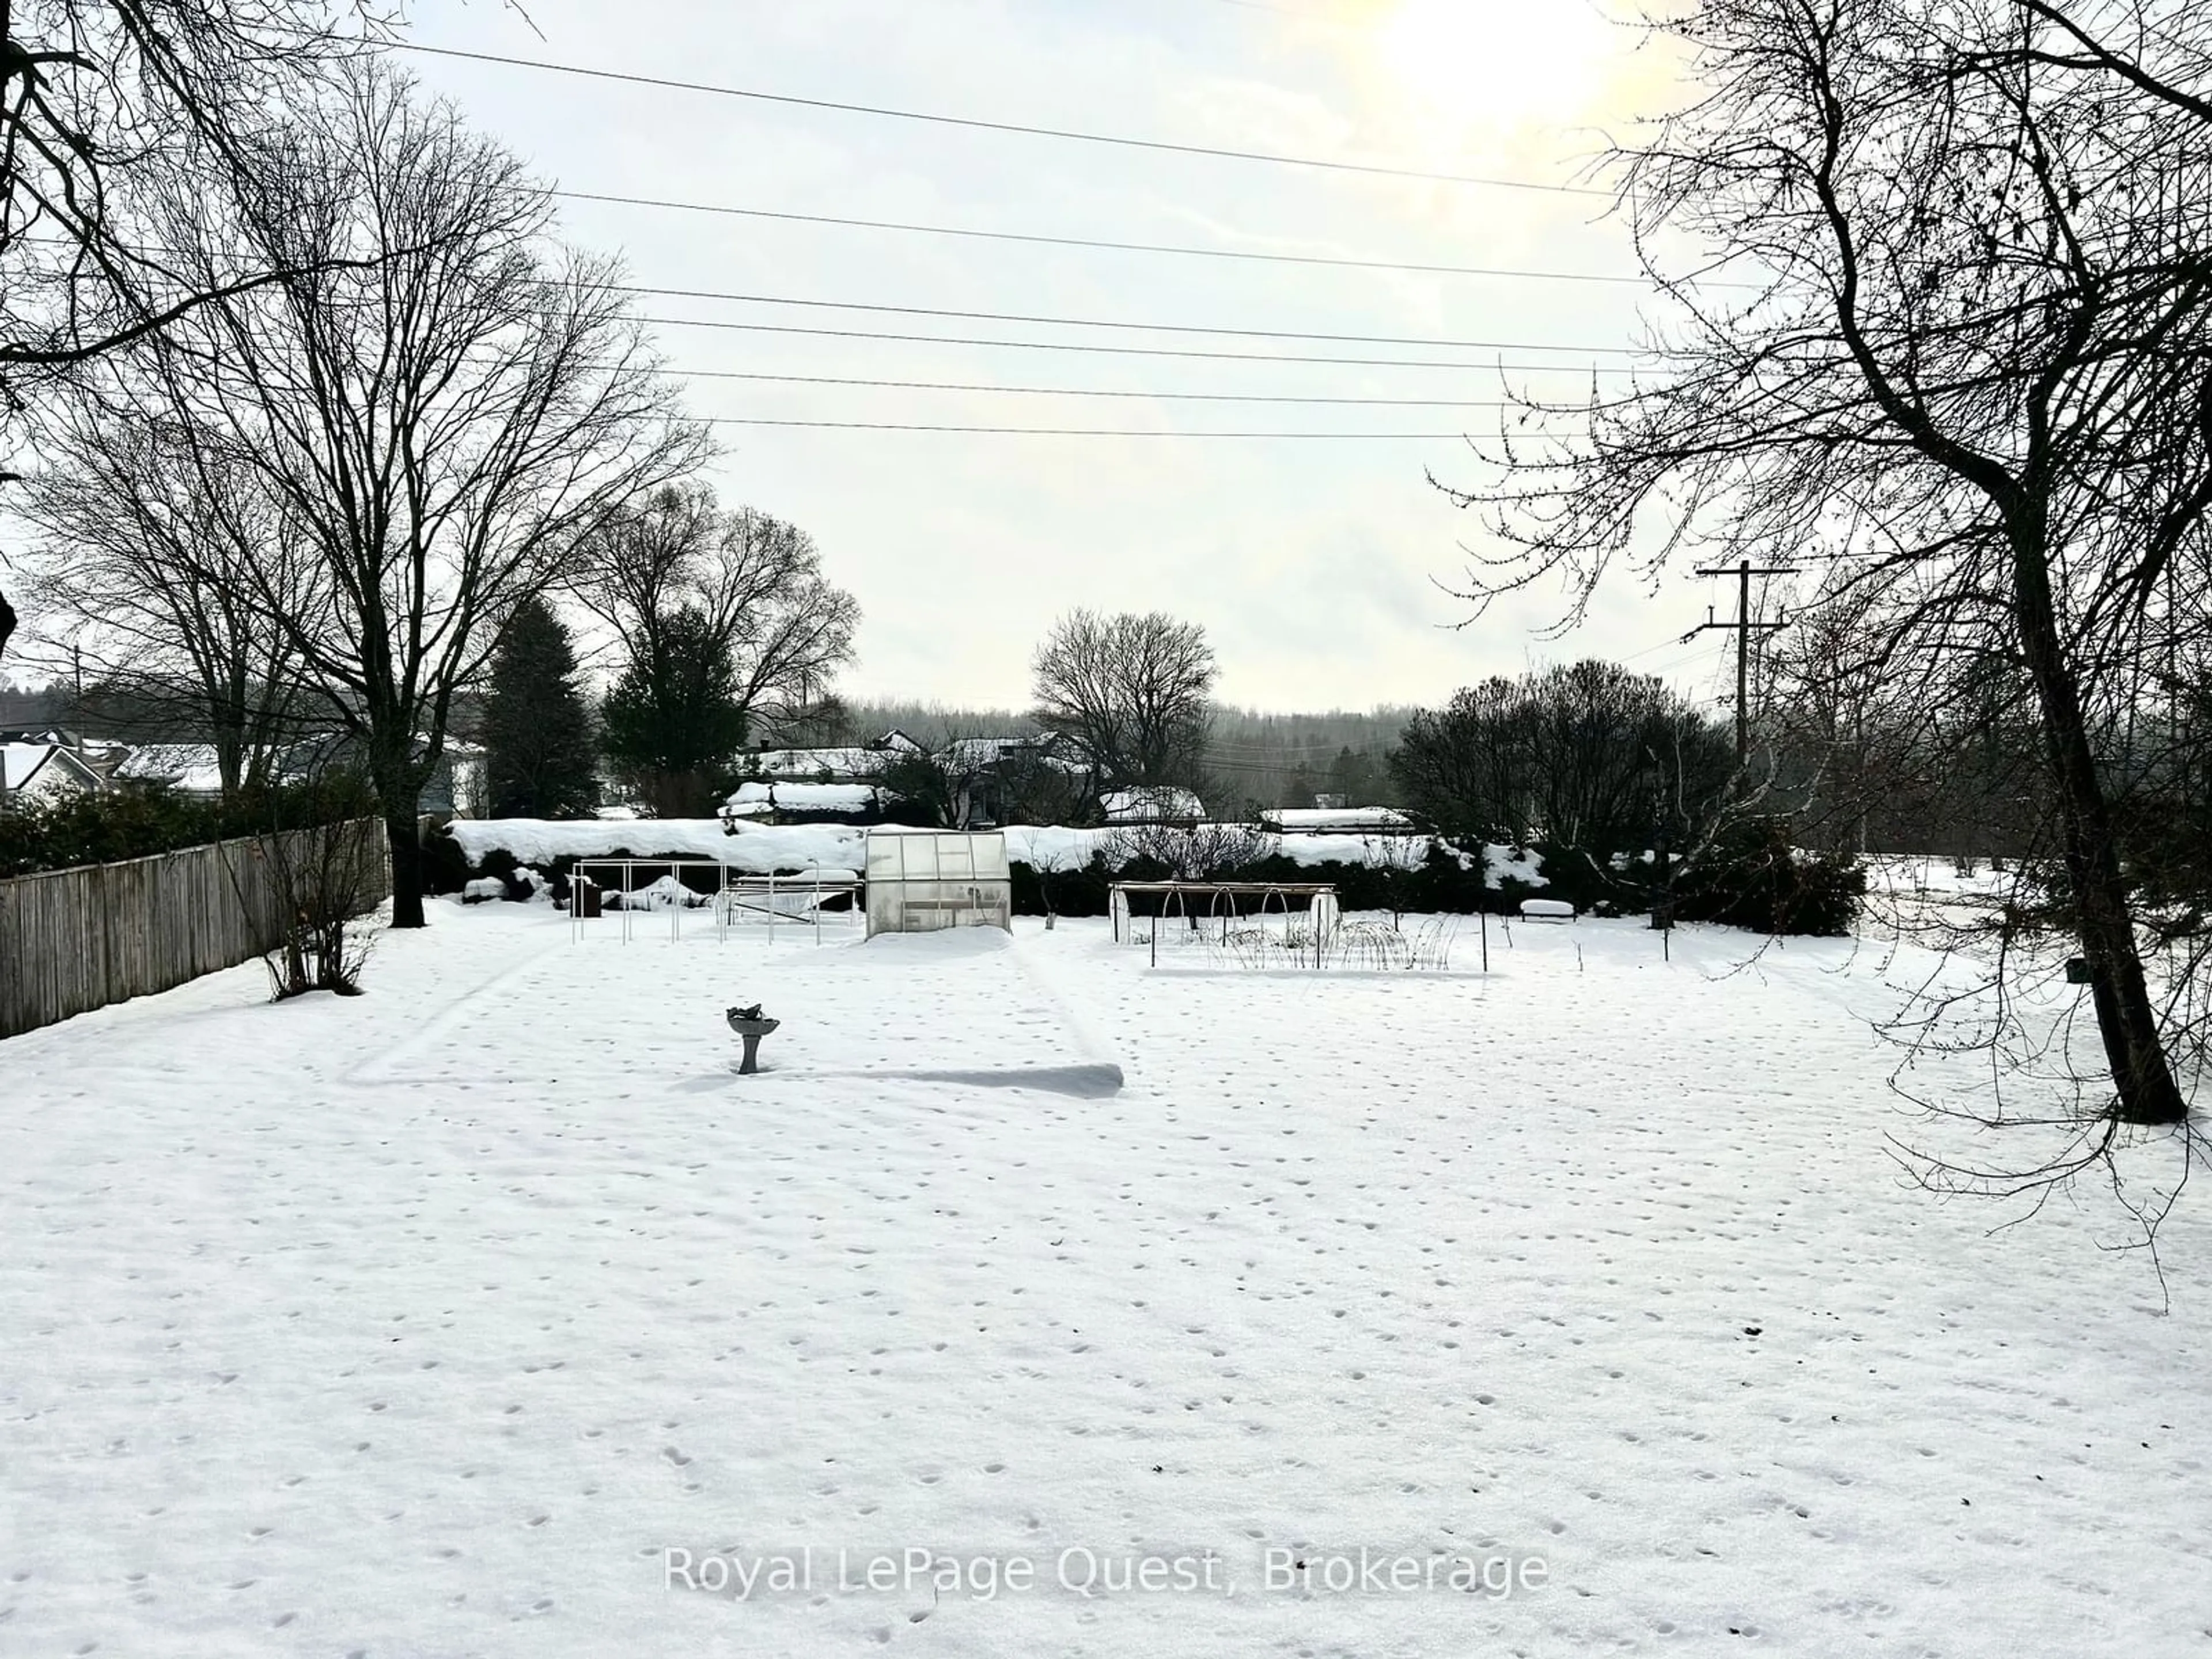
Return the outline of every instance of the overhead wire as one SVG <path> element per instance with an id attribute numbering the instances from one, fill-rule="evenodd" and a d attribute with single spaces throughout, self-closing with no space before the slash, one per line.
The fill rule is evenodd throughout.
<path id="1" fill-rule="evenodd" d="M 763 220 L 1086 249 L 1410 273 L 1652 287 L 1652 278 L 1642 276 L 1506 267 L 1462 265 L 1153 243 L 929 224 L 780 210 L 559 188 L 550 193 L 561 199 Z M 1748 284 L 1705 283 L 1704 287 L 1745 287 Z"/>
<path id="2" fill-rule="evenodd" d="M 426 55 L 713 96 L 967 129 L 1179 155 L 1212 157 L 1328 171 L 1610 199 L 1613 193 L 1599 188 L 1544 181 L 1442 173 L 1416 168 L 1219 147 L 829 100 L 432 45 L 402 39 L 391 43 L 394 49 Z"/>
<path id="3" fill-rule="evenodd" d="M 1494 409 L 1516 406 L 1495 400 L 1448 398 L 1406 398 L 1174 392 L 1087 388 L 993 386 L 977 383 L 953 383 L 724 371 L 709 373 L 701 377 L 779 383 L 908 390 L 1167 401 L 1364 406 Z"/>
<path id="4" fill-rule="evenodd" d="M 1302 354 L 1215 351 L 1180 348 L 1124 346 L 1091 342 L 1010 340 L 964 337 L 927 336 L 882 331 L 844 330 L 723 319 L 649 316 L 638 319 L 653 325 L 843 338 L 1212 361 L 1277 362 L 1361 367 L 1449 369 L 1464 372 L 1495 369 L 1500 365 L 1459 361 L 1388 359 Z M 1558 368 L 1601 373 L 1623 372 L 1618 366 L 1560 364 Z"/>
<path id="5" fill-rule="evenodd" d="M 896 315 L 1132 331 L 1191 334 L 1258 339 L 1283 339 L 1346 344 L 1372 344 L 1455 350 L 1514 350 L 1580 355 L 1641 357 L 1655 355 L 1631 346 L 1571 344 L 1524 341 L 1469 340 L 1425 336 L 1382 336 L 1225 325 L 1209 325 L 840 301 L 721 290 L 678 289 L 610 283 L 611 289 L 660 297 L 706 299 L 726 302 L 878 313 Z"/>
<path id="6" fill-rule="evenodd" d="M 889 389 L 1170 401 L 1488 409 L 1518 408 L 1518 404 L 1498 399 L 1428 398 L 1315 396 L 991 385 L 987 383 L 927 381 L 671 368 L 665 372 L 683 378 L 718 379 L 760 382 Z M 1503 365 L 1513 370 L 1547 366 Z"/>
<path id="7" fill-rule="evenodd" d="M 1602 197 L 1603 191 L 1529 180 L 1499 179 L 1159 140 L 808 97 L 400 40 L 397 48 L 427 55 L 722 97 L 1010 134 L 1328 170 Z M 1505 350 L 1626 357 L 1638 355 L 1632 348 L 1349 334 L 992 312 L 627 284 L 622 289 L 643 295 L 1048 326 L 1472 351 Z M 1002 240 L 1302 264 L 1581 282 L 1637 282 L 1638 278 L 1484 267 L 1446 267 L 1243 250 L 1213 250 L 801 214 L 565 190 L 562 198 Z M 688 318 L 646 318 L 653 325 L 1016 349 L 1066 350 L 1199 360 L 1297 362 L 1342 367 L 1479 369 L 1507 365 L 1107 345 L 1081 341 L 1018 341 Z M 699 370 L 702 376 L 776 382 L 1036 395 L 1156 398 L 1164 401 L 1495 409 L 1515 406 L 1494 400 L 1125 392 L 1102 388 L 997 387 L 957 383 Z M 1460 437 L 1458 433 L 1226 432 L 718 416 L 712 424 L 769 428 L 1136 438 L 1426 441 Z M 1583 364 L 1511 365 L 1516 371 L 1582 372 Z M 1590 373 L 1628 373 L 1627 365 L 1590 365 Z"/>
<path id="8" fill-rule="evenodd" d="M 702 418 L 705 423 L 751 427 L 1008 435 L 1211 440 L 1396 441 L 1464 441 L 1464 432 L 1188 431 L 1138 428 L 1012 427 L 994 425 L 790 419 L 776 417 L 709 416 Z"/>

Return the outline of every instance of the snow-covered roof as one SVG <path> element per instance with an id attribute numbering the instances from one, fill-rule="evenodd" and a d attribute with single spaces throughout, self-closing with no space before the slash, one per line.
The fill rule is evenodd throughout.
<path id="1" fill-rule="evenodd" d="M 130 781 L 166 783 L 188 793 L 220 793 L 222 784 L 221 767 L 215 745 L 208 744 L 161 744 L 136 746 L 116 769 L 115 776 Z"/>
<path id="2" fill-rule="evenodd" d="M 763 750 L 740 758 L 752 775 L 762 778 L 787 777 L 836 782 L 860 781 L 873 778 L 900 755 L 927 753 L 921 744 L 896 727 L 872 743 L 850 745 Z"/>
<path id="3" fill-rule="evenodd" d="M 722 811 L 727 815 L 751 817 L 775 812 L 866 812 L 879 809 L 882 794 L 876 786 L 866 783 L 820 783 L 772 780 L 743 782 L 728 798 Z"/>
<path id="4" fill-rule="evenodd" d="M 1203 805 L 1194 793 L 1186 789 L 1164 787 L 1144 787 L 1109 792 L 1101 797 L 1101 807 L 1109 823 L 1178 822 L 1199 820 L 1206 815 Z"/>
<path id="5" fill-rule="evenodd" d="M 1052 758 L 1060 741 L 1054 734 L 1042 733 L 1015 736 L 963 738 L 950 742 L 941 752 L 941 759 L 957 769 L 975 770 L 997 763 L 1010 752 L 1030 752 Z"/>
<path id="6" fill-rule="evenodd" d="M 1301 809 L 1274 809 L 1261 811 L 1261 820 L 1271 827 L 1290 832 L 1319 834 L 1401 833 L 1413 829 L 1412 822 L 1402 811 L 1382 806 Z"/>
<path id="7" fill-rule="evenodd" d="M 18 742 L 0 743 L 0 779 L 3 779 L 5 790 L 11 793 L 30 788 L 34 781 L 43 788 L 52 787 L 100 788 L 106 786 L 103 776 L 72 750 L 56 743 Z"/>
<path id="8" fill-rule="evenodd" d="M 57 750 L 54 744 L 15 741 L 0 744 L 0 784 L 11 792 L 27 787 L 31 779 Z"/>
<path id="9" fill-rule="evenodd" d="M 892 751 L 860 746 L 763 750 L 744 760 L 748 768 L 762 778 L 829 779 L 833 781 L 854 781 L 876 776 L 895 757 Z"/>

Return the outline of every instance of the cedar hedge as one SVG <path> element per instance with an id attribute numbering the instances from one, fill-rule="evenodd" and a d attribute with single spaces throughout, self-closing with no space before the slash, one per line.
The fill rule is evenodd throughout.
<path id="1" fill-rule="evenodd" d="M 1849 856 L 1806 854 L 1793 848 L 1786 818 L 1743 820 L 1693 857 L 1672 860 L 1671 896 L 1660 886 L 1656 865 L 1646 855 L 1601 858 L 1578 848 L 1540 842 L 1542 878 L 1534 884 L 1510 875 L 1495 886 L 1487 884 L 1480 849 L 1440 838 L 1419 866 L 1401 869 L 1340 860 L 1304 865 L 1277 854 L 1212 872 L 1221 880 L 1334 884 L 1343 909 L 1419 914 L 1512 914 L 1527 897 L 1564 898 L 1584 913 L 1605 915 L 1644 914 L 1669 897 L 1677 920 L 1716 922 L 1761 933 L 1836 936 L 1847 933 L 1867 882 L 1863 866 Z M 1171 872 L 1164 863 L 1139 856 L 1115 867 L 1100 851 L 1082 866 L 1044 871 L 1018 860 L 1011 865 L 1012 909 L 1021 915 L 1104 916 L 1113 882 L 1163 879 Z M 441 827 L 426 842 L 426 865 L 433 892 L 456 893 L 473 877 L 498 877 L 514 898 L 531 896 L 514 854 L 495 848 L 472 864 L 451 835 Z M 539 868 L 550 877 L 555 900 L 566 902 L 576 856 L 563 854 Z M 677 856 L 651 849 L 616 848 L 600 856 L 644 860 L 643 881 L 659 874 L 648 861 Z"/>
<path id="2" fill-rule="evenodd" d="M 373 791 L 354 774 L 339 774 L 247 793 L 228 801 L 188 794 L 162 786 L 143 785 L 100 792 L 70 790 L 55 796 L 12 803 L 0 816 L 0 878 L 153 856 L 221 841 L 379 815 Z"/>

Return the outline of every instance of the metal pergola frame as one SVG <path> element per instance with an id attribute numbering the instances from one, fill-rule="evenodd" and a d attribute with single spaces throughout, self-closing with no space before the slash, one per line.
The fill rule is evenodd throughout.
<path id="1" fill-rule="evenodd" d="M 773 944 L 779 919 L 801 929 L 811 927 L 817 945 L 822 940 L 823 899 L 841 893 L 851 896 L 853 918 L 865 927 L 864 881 L 857 876 L 811 872 L 791 876 L 758 875 L 740 872 L 720 861 L 703 859 L 596 857 L 578 859 L 571 867 L 570 922 L 572 940 L 581 937 L 585 922 L 597 918 L 586 916 L 579 895 L 579 883 L 620 896 L 621 936 L 625 944 L 634 938 L 633 918 L 641 914 L 628 902 L 631 894 L 649 890 L 659 878 L 640 885 L 635 878 L 641 868 L 667 873 L 685 870 L 708 870 L 718 872 L 711 889 L 693 888 L 678 875 L 678 883 L 706 901 L 702 906 L 670 905 L 670 939 L 681 939 L 683 914 L 687 908 L 711 908 L 717 943 L 725 941 L 732 927 L 745 914 L 766 915 L 769 942 Z M 793 915 L 779 908 L 777 900 L 786 895 L 806 896 L 805 916 Z M 622 872 L 621 886 L 592 880 L 585 872 L 593 869 Z"/>
<path id="2" fill-rule="evenodd" d="M 1291 883 L 1233 881 L 1163 880 L 1115 882 L 1109 886 L 1109 911 L 1115 943 L 1122 942 L 1125 920 L 1133 920 L 1128 900 L 1130 895 L 1158 895 L 1163 902 L 1157 920 L 1164 922 L 1171 914 L 1192 922 L 1220 919 L 1222 942 L 1226 943 L 1231 922 L 1245 913 L 1238 908 L 1237 900 L 1256 897 L 1259 908 L 1254 912 L 1263 927 L 1272 907 L 1278 907 L 1284 919 L 1285 941 L 1290 936 L 1291 899 L 1304 898 L 1306 914 L 1313 914 L 1320 899 L 1327 898 L 1335 916 L 1341 917 L 1334 883 Z M 1322 966 L 1329 927 L 1317 921 L 1315 928 L 1314 965 Z M 1159 928 L 1156 926 L 1149 935 L 1152 965 L 1157 965 Z M 1208 903 L 1202 916 L 1190 910 L 1188 900 L 1203 895 Z"/>

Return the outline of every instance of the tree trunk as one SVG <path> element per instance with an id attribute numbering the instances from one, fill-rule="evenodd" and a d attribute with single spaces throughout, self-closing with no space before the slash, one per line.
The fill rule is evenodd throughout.
<path id="1" fill-rule="evenodd" d="M 411 793 L 396 805 L 388 796 L 384 813 L 392 868 L 392 927 L 415 928 L 426 926 L 423 906 L 425 866 L 414 798 Z"/>
<path id="2" fill-rule="evenodd" d="M 2112 823 L 2110 807 L 2089 743 L 2077 684 L 2058 635 L 2049 578 L 2047 538 L 2040 524 L 2012 526 L 2016 605 L 2023 650 L 2038 696 L 2060 815 L 2062 845 L 2077 933 L 2088 970 L 2098 1027 L 2118 1096 L 2113 1113 L 2123 1123 L 2166 1124 L 2184 1121 L 2189 1114 L 2160 1042 Z"/>

